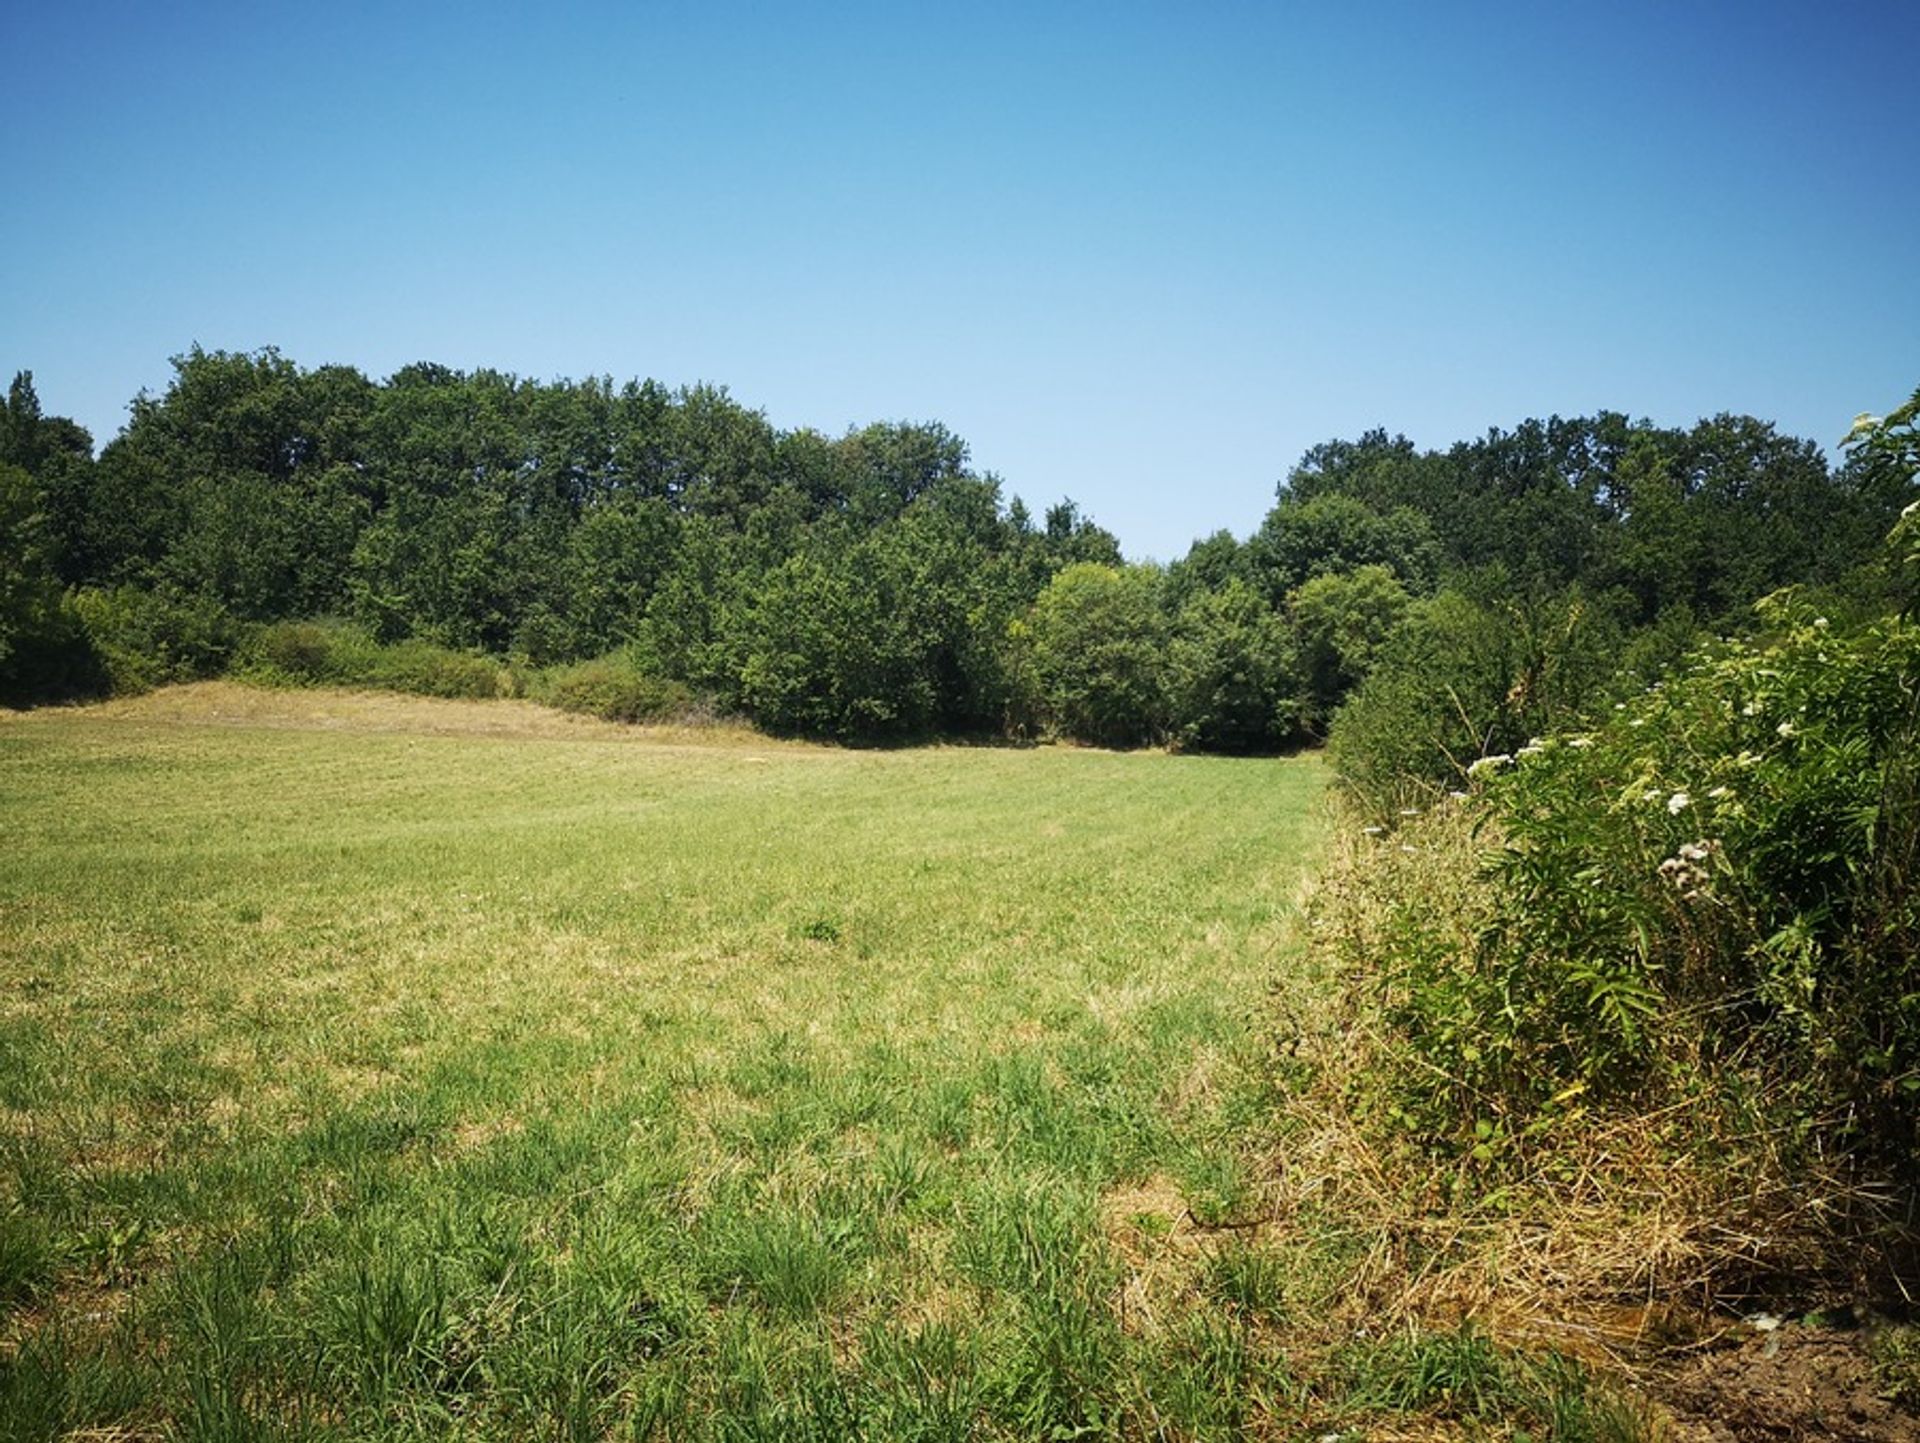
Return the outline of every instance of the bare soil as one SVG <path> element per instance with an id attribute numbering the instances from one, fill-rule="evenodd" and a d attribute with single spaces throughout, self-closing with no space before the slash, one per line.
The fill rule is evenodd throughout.
<path id="1" fill-rule="evenodd" d="M 1752 1333 L 1736 1345 L 1702 1353 L 1650 1391 L 1673 1419 L 1670 1436 L 1678 1443 L 1746 1443 L 1750 1440 L 1833 1440 L 1837 1443 L 1920 1443 L 1920 1417 L 1888 1398 L 1868 1357 L 1866 1331 L 1789 1326 L 1767 1333 Z"/>

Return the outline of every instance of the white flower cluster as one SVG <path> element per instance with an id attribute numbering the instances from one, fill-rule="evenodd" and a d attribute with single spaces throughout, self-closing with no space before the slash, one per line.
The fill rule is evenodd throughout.
<path id="1" fill-rule="evenodd" d="M 1500 753 L 1483 756 L 1469 765 L 1466 772 L 1470 776 L 1476 776 L 1484 772 L 1494 770 L 1511 762 L 1513 758 L 1510 754 Z"/>
<path id="2" fill-rule="evenodd" d="M 1720 842 L 1704 839 L 1682 845 L 1675 856 L 1667 858 L 1659 865 L 1658 872 L 1662 879 L 1680 892 L 1683 902 L 1703 901 L 1709 894 L 1709 864 L 1720 851 Z"/>

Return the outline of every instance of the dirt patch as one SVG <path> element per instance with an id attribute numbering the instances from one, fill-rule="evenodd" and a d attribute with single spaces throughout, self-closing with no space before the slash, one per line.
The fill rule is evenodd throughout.
<path id="1" fill-rule="evenodd" d="M 1832 1440 L 1836 1443 L 1920 1443 L 1920 1417 L 1888 1399 L 1869 1357 L 1866 1332 L 1784 1326 L 1772 1332 L 1752 1333 L 1735 1346 L 1704 1353 L 1650 1391 L 1671 1414 L 1674 1443 L 1746 1443 L 1750 1440 Z"/>

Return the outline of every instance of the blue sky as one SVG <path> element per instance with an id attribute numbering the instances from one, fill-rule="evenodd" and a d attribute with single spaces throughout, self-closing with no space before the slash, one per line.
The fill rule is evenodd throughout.
<path id="1" fill-rule="evenodd" d="M 26 5 L 0 7 L 0 121 L 9 177 L 0 206 L 0 369 L 32 368 L 44 406 L 110 438 L 138 389 L 164 387 L 175 352 L 274 345 L 300 363 L 350 362 L 377 376 L 420 359 L 525 373 L 719 381 L 782 427 L 938 418 L 1036 506 L 1069 494 L 1138 556 L 1172 557 L 1220 526 L 1246 534 L 1305 447 L 1381 424 L 1437 446 L 1533 415 L 1615 409 L 1669 423 L 1743 410 L 1830 444 L 1858 410 L 1888 408 L 1920 385 L 1920 95 L 1910 81 L 1920 4 L 1606 4 L 836 6 L 702 5 Z"/>

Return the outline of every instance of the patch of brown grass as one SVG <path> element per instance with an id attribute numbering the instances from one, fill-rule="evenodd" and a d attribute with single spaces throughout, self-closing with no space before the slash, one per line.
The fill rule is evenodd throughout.
<path id="1" fill-rule="evenodd" d="M 1713 1087 L 1573 1115 L 1490 1164 L 1406 1131 L 1386 1107 L 1394 1081 L 1423 1064 L 1381 1021 L 1372 962 L 1390 943 L 1383 900 L 1416 888 L 1443 902 L 1468 946 L 1478 923 L 1472 878 L 1487 841 L 1446 813 L 1417 822 L 1406 841 L 1345 828 L 1306 906 L 1309 964 L 1277 999 L 1285 1036 L 1279 1065 L 1297 1082 L 1284 1101 L 1272 1166 L 1276 1219 L 1271 1236 L 1321 1282 L 1309 1314 L 1328 1343 L 1359 1331 L 1446 1330 L 1470 1323 L 1506 1346 L 1577 1356 L 1612 1377 L 1652 1383 L 1744 1327 L 1739 1315 L 1770 1305 L 1826 1306 L 1864 1298 L 1896 1272 L 1871 1240 L 1898 1201 L 1836 1163 L 1824 1166 Z"/>
<path id="2" fill-rule="evenodd" d="M 214 727 L 503 738 L 520 740 L 613 741 L 664 746 L 730 747 L 788 755 L 829 750 L 812 744 L 772 738 L 740 722 L 624 724 L 556 710 L 525 699 L 444 699 L 385 692 L 341 689 L 269 689 L 224 679 L 169 686 L 149 693 L 70 708 L 3 714 L 14 725 L 78 714 L 102 720 Z"/>

